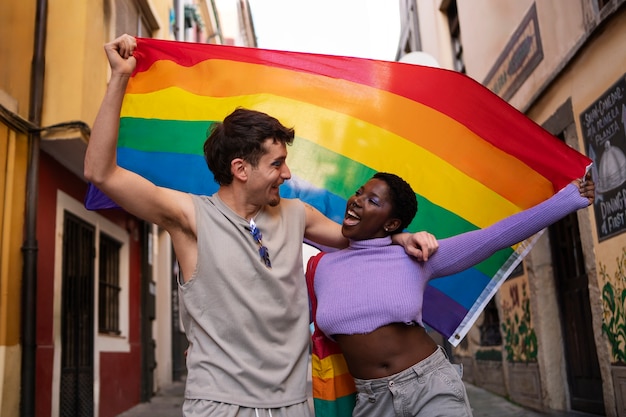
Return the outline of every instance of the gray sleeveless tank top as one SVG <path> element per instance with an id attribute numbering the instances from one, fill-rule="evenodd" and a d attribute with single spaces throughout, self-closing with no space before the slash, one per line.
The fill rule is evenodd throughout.
<path id="1" fill-rule="evenodd" d="M 257 245 L 250 233 L 248 222 L 230 209 L 216 195 L 210 196 L 193 196 L 196 212 L 198 236 L 198 261 L 196 269 L 189 281 L 179 286 L 181 315 L 188 340 L 186 398 L 218 401 L 247 407 L 274 408 L 295 404 L 307 400 L 306 382 L 308 366 L 309 326 L 308 301 L 302 262 L 302 243 L 305 225 L 304 205 L 300 200 L 282 199 L 277 207 L 265 207 L 256 217 L 255 222 L 263 236 L 263 243 L 269 250 L 271 268 L 266 267 L 259 254 Z"/>

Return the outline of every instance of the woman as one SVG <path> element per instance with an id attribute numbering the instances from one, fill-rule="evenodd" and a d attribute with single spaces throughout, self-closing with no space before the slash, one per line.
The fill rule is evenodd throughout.
<path id="1" fill-rule="evenodd" d="M 406 256 L 402 248 L 391 245 L 391 235 L 400 232 L 409 225 L 417 211 L 415 193 L 405 181 L 393 174 L 377 173 L 348 200 L 341 233 L 350 240 L 349 248 L 326 254 L 320 258 L 314 274 L 314 289 L 317 300 L 316 324 L 324 334 L 338 343 L 357 387 L 357 400 L 352 416 L 472 416 L 471 410 L 461 377 L 449 361 L 444 352 L 427 333 L 422 322 L 422 306 L 424 291 L 430 279 L 458 273 L 484 260 L 495 252 L 524 240 L 570 213 L 588 206 L 593 200 L 595 186 L 591 180 L 573 182 L 548 200 L 532 208 L 509 217 L 489 227 L 440 240 L 438 250 L 425 262 L 419 262 Z"/>

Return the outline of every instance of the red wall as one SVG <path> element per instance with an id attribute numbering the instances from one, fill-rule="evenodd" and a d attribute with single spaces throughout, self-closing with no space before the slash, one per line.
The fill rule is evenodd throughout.
<path id="1" fill-rule="evenodd" d="M 140 329 L 141 311 L 141 286 L 140 278 L 141 266 L 140 247 L 139 242 L 131 238 L 130 253 L 130 286 L 129 297 L 130 301 L 129 312 L 129 337 L 130 353 L 104 352 L 100 354 L 100 367 L 101 371 L 100 386 L 100 417 L 113 417 L 139 403 L 141 398 L 141 333 Z"/>
<path id="2" fill-rule="evenodd" d="M 57 188 L 82 203 L 87 187 L 86 183 L 66 169 L 43 151 L 40 158 L 38 206 L 37 211 L 37 234 L 38 246 L 36 326 L 36 416 L 41 417 L 51 416 L 54 343 L 53 326 L 53 297 L 61 295 L 54 293 L 54 276 Z M 100 406 L 99 413 L 100 417 L 113 417 L 140 402 L 141 353 L 140 336 L 140 251 L 139 242 L 130 238 L 130 275 L 129 338 L 131 349 L 129 353 L 121 352 L 103 352 L 100 356 Z M 100 213 L 109 220 L 125 229 L 131 216 L 121 210 L 108 210 Z"/>

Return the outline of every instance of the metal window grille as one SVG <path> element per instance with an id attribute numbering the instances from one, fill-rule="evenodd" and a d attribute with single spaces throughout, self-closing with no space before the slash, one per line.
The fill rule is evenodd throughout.
<path id="1" fill-rule="evenodd" d="M 60 417 L 87 416 L 93 415 L 93 302 L 94 262 L 94 251 L 95 231 L 93 226 L 66 211 L 64 221 L 63 258 L 62 318 L 61 331 L 62 344 L 61 353 L 60 411 Z"/>
<path id="2" fill-rule="evenodd" d="M 121 243 L 103 233 L 100 234 L 99 257 L 99 302 L 98 306 L 99 315 L 98 319 L 99 325 L 99 332 L 102 333 L 120 335 L 120 319 L 119 315 L 120 307 L 120 253 Z"/>

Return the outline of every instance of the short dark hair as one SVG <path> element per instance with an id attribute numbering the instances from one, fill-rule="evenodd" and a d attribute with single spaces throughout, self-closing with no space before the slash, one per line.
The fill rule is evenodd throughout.
<path id="1" fill-rule="evenodd" d="M 276 142 L 291 145 L 295 137 L 294 129 L 283 126 L 277 119 L 262 112 L 242 108 L 238 108 L 220 123 L 216 123 L 209 129 L 207 138 L 204 144 L 204 153 L 206 162 L 216 181 L 219 185 L 227 185 L 232 183 L 233 177 L 230 165 L 233 159 L 241 158 L 249 162 L 252 166 L 256 167 L 261 157 L 266 151 L 263 147 L 263 143 L 270 138 Z"/>
<path id="2" fill-rule="evenodd" d="M 372 177 L 383 181 L 388 185 L 392 202 L 392 216 L 401 220 L 401 224 L 399 228 L 391 232 L 391 234 L 399 233 L 406 229 L 416 215 L 418 205 L 416 195 L 411 186 L 402 178 L 394 174 L 383 172 L 378 172 Z"/>

